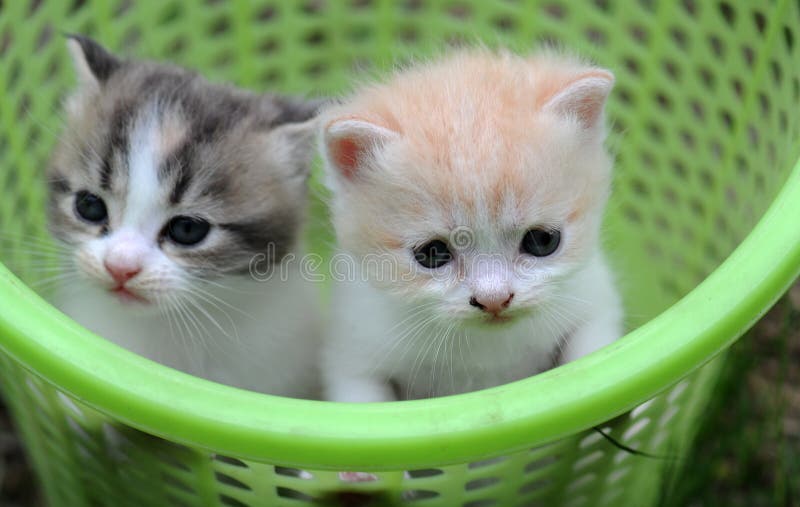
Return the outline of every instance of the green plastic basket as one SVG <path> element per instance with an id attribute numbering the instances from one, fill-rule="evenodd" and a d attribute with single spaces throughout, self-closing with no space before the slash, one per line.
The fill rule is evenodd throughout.
<path id="1" fill-rule="evenodd" d="M 679 462 L 642 458 L 620 450 L 590 428 L 595 424 L 628 446 L 658 454 L 684 455 L 714 385 L 722 352 L 774 302 L 800 270 L 800 10 L 797 1 L 615 1 L 347 0 L 186 2 L 81 0 L 44 2 L 28 1 L 0 2 L 0 225 L 4 239 L 0 257 L 18 276 L 0 266 L 0 382 L 51 506 L 296 506 L 327 498 L 340 489 L 383 493 L 375 505 L 399 505 L 483 507 L 494 505 L 652 505 L 658 501 L 666 467 Z M 616 344 L 582 360 L 523 381 L 472 394 L 415 402 L 351 405 L 285 399 L 236 390 L 182 374 L 133 355 L 80 328 L 46 303 L 27 286 L 39 277 L 24 245 L 32 238 L 44 238 L 44 169 L 59 126 L 59 100 L 75 81 L 60 32 L 83 32 L 126 54 L 172 60 L 249 88 L 330 94 L 344 92 L 356 75 L 371 74 L 410 57 L 430 54 L 449 44 L 480 40 L 523 50 L 542 40 L 559 42 L 589 55 L 616 72 L 618 83 L 609 105 L 617 163 L 614 193 L 607 219 L 606 246 L 623 283 L 630 333 Z M 340 483 L 336 470 L 373 471 L 379 480 L 354 484 Z M 331 236 L 318 200 L 311 235 L 318 246 Z"/>

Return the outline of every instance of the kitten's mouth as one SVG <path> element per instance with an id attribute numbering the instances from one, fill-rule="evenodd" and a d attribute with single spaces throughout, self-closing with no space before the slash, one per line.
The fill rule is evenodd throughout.
<path id="1" fill-rule="evenodd" d="M 501 324 L 510 322 L 514 320 L 514 316 L 510 315 L 495 314 L 486 318 L 485 321 L 490 324 Z"/>
<path id="2" fill-rule="evenodd" d="M 119 300 L 125 303 L 129 303 L 134 302 L 144 304 L 149 304 L 149 301 L 143 297 L 130 291 L 126 288 L 121 285 L 116 287 L 115 287 L 110 290 Z"/>

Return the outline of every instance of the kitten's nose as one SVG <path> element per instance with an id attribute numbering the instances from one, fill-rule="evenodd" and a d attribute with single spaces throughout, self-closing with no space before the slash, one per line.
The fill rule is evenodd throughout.
<path id="1" fill-rule="evenodd" d="M 123 285 L 132 278 L 136 276 L 141 270 L 141 266 L 134 263 L 124 263 L 110 262 L 107 260 L 103 263 L 106 269 L 116 283 Z"/>
<path id="2" fill-rule="evenodd" d="M 469 304 L 486 312 L 496 315 L 508 308 L 514 296 L 514 293 L 497 293 L 480 297 L 474 296 L 470 298 Z"/>

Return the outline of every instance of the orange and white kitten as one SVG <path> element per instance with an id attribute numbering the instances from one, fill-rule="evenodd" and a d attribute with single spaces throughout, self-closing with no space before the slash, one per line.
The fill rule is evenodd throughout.
<path id="1" fill-rule="evenodd" d="M 321 142 L 333 194 L 332 215 L 342 253 L 353 265 L 335 286 L 332 330 L 323 351 L 322 370 L 329 400 L 367 402 L 449 395 L 485 388 L 520 379 L 583 356 L 616 340 L 622 333 L 622 306 L 600 246 L 601 222 L 610 187 L 612 161 L 605 148 L 604 106 L 615 79 L 610 72 L 552 52 L 527 57 L 471 49 L 401 71 L 383 83 L 365 86 L 351 98 L 323 113 Z"/>

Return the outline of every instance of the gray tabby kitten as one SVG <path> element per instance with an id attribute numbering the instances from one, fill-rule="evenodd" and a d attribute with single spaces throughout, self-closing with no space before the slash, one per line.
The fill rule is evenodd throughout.
<path id="1" fill-rule="evenodd" d="M 48 176 L 50 188 L 48 211 L 50 231 L 72 251 L 65 268 L 78 275 L 57 289 L 54 304 L 84 326 L 131 351 L 189 373 L 242 388 L 295 397 L 314 397 L 318 386 L 315 365 L 319 322 L 316 290 L 294 270 L 277 264 L 296 248 L 306 201 L 306 184 L 313 152 L 314 119 L 319 103 L 272 95 L 259 95 L 227 86 L 211 84 L 195 72 L 169 65 L 119 59 L 85 36 L 70 36 L 68 43 L 80 83 L 67 102 L 66 128 L 54 153 Z M 268 281 L 256 281 L 249 272 L 253 261 L 260 272 L 274 268 Z"/>

